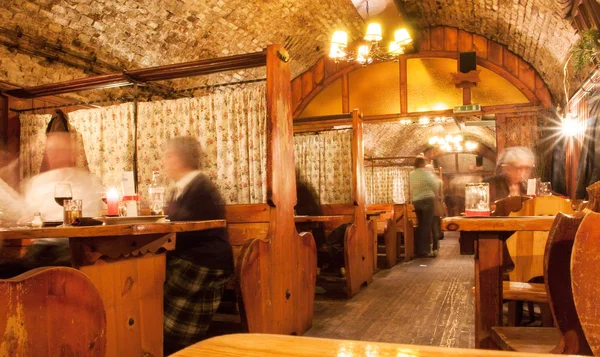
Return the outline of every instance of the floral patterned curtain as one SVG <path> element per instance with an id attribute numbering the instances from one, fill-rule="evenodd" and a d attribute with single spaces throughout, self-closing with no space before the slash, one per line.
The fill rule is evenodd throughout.
<path id="1" fill-rule="evenodd" d="M 23 180 L 39 174 L 45 150 L 46 142 L 46 129 L 52 117 L 51 115 L 22 114 L 20 118 L 20 178 Z"/>
<path id="2" fill-rule="evenodd" d="M 412 169 L 411 167 L 369 167 L 365 167 L 367 192 L 367 204 L 386 203 L 393 203 L 400 204 L 410 201 L 410 197 L 409 174 Z"/>
<path id="3" fill-rule="evenodd" d="M 138 192 L 144 201 L 153 170 L 160 170 L 164 143 L 171 137 L 189 135 L 197 137 L 203 149 L 202 167 L 206 174 L 213 179 L 227 204 L 266 203 L 267 129 L 266 100 L 266 85 L 262 84 L 225 88 L 200 98 L 191 98 L 138 104 L 137 156 L 138 160 Z M 122 171 L 133 171 L 135 125 L 133 121 L 133 103 L 69 113 L 69 130 L 75 133 L 78 146 L 83 148 L 77 151 L 77 167 L 87 167 L 101 179 L 105 186 L 120 186 Z M 29 177 L 39 173 L 45 146 L 45 132 L 51 115 L 21 115 L 21 177 Z"/>
<path id="4" fill-rule="evenodd" d="M 266 202 L 267 129 L 266 104 L 266 90 L 265 83 L 236 88 L 229 87 L 200 98 L 189 98 L 157 102 L 140 103 L 138 110 L 138 189 L 143 199 L 151 180 L 153 170 L 160 170 L 163 149 L 163 145 L 169 138 L 177 136 L 193 136 L 199 139 L 203 152 L 202 169 L 215 182 L 227 204 L 249 204 Z"/>
<path id="5" fill-rule="evenodd" d="M 327 131 L 314 134 L 302 134 L 294 136 L 296 168 L 296 178 L 312 186 L 319 195 L 318 199 L 321 204 L 347 204 L 353 202 L 352 191 L 352 130 L 345 130 L 341 131 Z"/>
<path id="6" fill-rule="evenodd" d="M 117 105 L 88 110 L 80 110 L 68 113 L 69 123 L 69 131 L 75 134 L 77 147 L 76 166 L 83 168 L 88 168 L 93 174 L 99 178 L 105 187 L 121 187 L 122 171 L 133 171 L 134 131 L 133 103 L 126 103 Z"/>

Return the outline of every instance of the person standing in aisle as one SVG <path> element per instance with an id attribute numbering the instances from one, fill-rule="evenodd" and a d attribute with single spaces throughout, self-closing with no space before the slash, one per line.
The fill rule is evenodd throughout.
<path id="1" fill-rule="evenodd" d="M 429 236 L 432 230 L 434 214 L 434 200 L 440 184 L 439 180 L 425 168 L 425 159 L 422 157 L 417 157 L 415 161 L 415 168 L 410 175 L 410 185 L 414 207 L 417 215 L 418 223 L 415 246 L 416 256 L 421 258 L 428 257 L 436 257 L 430 253 Z"/>

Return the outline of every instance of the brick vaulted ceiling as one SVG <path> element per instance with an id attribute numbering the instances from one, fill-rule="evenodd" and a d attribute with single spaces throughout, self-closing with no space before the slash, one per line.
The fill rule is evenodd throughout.
<path id="1" fill-rule="evenodd" d="M 416 29 L 439 25 L 452 26 L 481 35 L 504 45 L 528 62 L 537 70 L 548 85 L 558 105 L 564 105 L 563 78 L 563 67 L 569 55 L 569 50 L 578 38 L 576 31 L 569 16 L 571 8 L 572 0 L 395 0 L 400 10 Z"/>
<path id="2" fill-rule="evenodd" d="M 349 30 L 351 40 L 360 38 L 364 30 L 365 0 L 220 0 L 208 1 L 184 0 L 0 0 L 0 30 L 17 30 L 25 35 L 35 37 L 50 44 L 60 44 L 64 49 L 95 56 L 102 61 L 127 69 L 159 65 L 256 51 L 271 43 L 283 43 L 292 56 L 292 78 L 301 73 L 327 52 L 328 38 L 335 29 Z M 392 22 L 389 11 L 395 12 L 399 23 L 403 17 L 416 32 L 420 28 L 438 25 L 453 26 L 479 34 L 506 45 L 536 68 L 550 87 L 558 103 L 562 102 L 562 67 L 577 36 L 568 16 L 572 0 L 370 0 L 371 16 Z M 19 85 L 32 85 L 85 76 L 81 71 L 34 59 L 25 64 L 25 58 L 0 45 L 0 79 Z M 0 31 L 0 40 L 19 41 Z M 232 74 L 234 80 L 248 77 L 247 73 Z M 50 70 L 42 71 L 50 65 L 58 66 Z"/>
<path id="3" fill-rule="evenodd" d="M 181 0 L 0 0 L 0 30 L 17 30 L 22 33 L 78 53 L 95 56 L 100 60 L 124 69 L 154 66 L 257 51 L 272 43 L 284 44 L 292 56 L 292 77 L 302 73 L 328 51 L 325 45 L 334 29 L 342 28 L 350 32 L 351 36 L 360 36 L 364 22 L 350 0 L 328 0 L 324 1 L 304 0 L 215 0 L 211 1 Z M 17 51 L 9 52 L 5 46 L 0 46 L 0 79 L 18 85 L 33 85 L 89 75 L 79 71 L 35 58 L 29 59 Z M 224 79 L 237 80 L 247 78 L 249 74 L 241 72 Z M 0 31 L 0 40 L 21 41 Z M 52 70 L 43 70 L 49 66 L 57 66 Z"/>

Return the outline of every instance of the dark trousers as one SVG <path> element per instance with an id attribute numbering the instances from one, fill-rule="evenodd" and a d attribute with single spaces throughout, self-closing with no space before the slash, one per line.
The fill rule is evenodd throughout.
<path id="1" fill-rule="evenodd" d="M 432 231 L 432 235 L 433 245 L 432 250 L 439 250 L 439 241 L 442 237 L 441 226 L 441 217 L 437 216 L 433 216 Z"/>
<path id="2" fill-rule="evenodd" d="M 429 236 L 432 230 L 434 207 L 434 198 L 427 198 L 413 202 L 418 221 L 418 225 L 415 240 L 415 251 L 417 256 L 425 256 L 430 254 Z"/>

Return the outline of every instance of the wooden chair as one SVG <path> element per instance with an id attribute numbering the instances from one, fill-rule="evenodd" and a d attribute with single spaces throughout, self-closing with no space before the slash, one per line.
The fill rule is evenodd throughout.
<path id="1" fill-rule="evenodd" d="M 593 212 L 588 212 L 580 226 L 576 236 L 572 254 L 571 269 L 571 282 L 574 304 L 586 338 L 594 355 L 600 355 L 600 296 L 598 291 L 600 272 L 600 214 Z"/>
<path id="2" fill-rule="evenodd" d="M 0 315 L 3 321 L 0 325 L 0 356 L 23 357 L 27 356 L 46 357 L 62 356 L 101 357 L 106 355 L 106 314 L 100 294 L 90 279 L 83 273 L 75 269 L 64 267 L 52 267 L 35 269 L 10 279 L 0 281 Z"/>
<path id="3" fill-rule="evenodd" d="M 552 314 L 556 327 L 544 327 L 540 328 L 524 327 L 493 327 L 492 340 L 503 349 L 520 352 L 529 352 L 571 354 L 586 354 L 590 353 L 575 307 L 573 291 L 570 289 L 571 283 L 570 273 L 571 255 L 578 228 L 584 218 L 583 213 L 571 216 L 558 213 L 548 237 L 544 257 L 544 271 L 545 285 Z"/>

